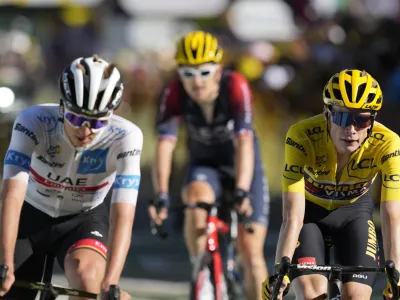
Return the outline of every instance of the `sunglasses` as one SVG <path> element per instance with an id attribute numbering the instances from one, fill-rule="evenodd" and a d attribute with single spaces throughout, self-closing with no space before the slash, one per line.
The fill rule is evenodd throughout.
<path id="1" fill-rule="evenodd" d="M 64 115 L 64 119 L 74 128 L 78 128 L 85 127 L 85 126 L 91 129 L 92 132 L 98 132 L 109 124 L 111 113 L 108 116 L 99 118 L 91 117 L 86 116 L 77 114 L 66 109 L 65 110 Z"/>
<path id="2" fill-rule="evenodd" d="M 178 73 L 183 77 L 192 79 L 193 78 L 197 76 L 203 79 L 204 79 L 215 73 L 218 67 L 217 65 L 211 65 L 213 66 L 204 67 L 199 69 L 197 68 L 185 67 L 181 67 L 178 69 Z"/>
<path id="3" fill-rule="evenodd" d="M 332 121 L 335 124 L 341 127 L 345 128 L 351 125 L 353 125 L 356 127 L 361 129 L 369 127 L 371 125 L 374 118 L 374 115 L 367 116 L 363 116 L 357 113 L 339 112 L 337 112 L 331 111 Z"/>

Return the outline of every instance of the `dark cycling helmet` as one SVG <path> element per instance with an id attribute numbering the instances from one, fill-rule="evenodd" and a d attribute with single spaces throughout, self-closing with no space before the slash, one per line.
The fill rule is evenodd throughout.
<path id="1" fill-rule="evenodd" d="M 123 86 L 120 73 L 114 64 L 110 64 L 96 55 L 86 58 L 77 58 L 68 66 L 64 70 L 61 76 L 59 83 L 62 104 L 68 109 L 77 113 L 99 117 L 107 115 L 112 111 L 118 108 L 122 101 Z"/>

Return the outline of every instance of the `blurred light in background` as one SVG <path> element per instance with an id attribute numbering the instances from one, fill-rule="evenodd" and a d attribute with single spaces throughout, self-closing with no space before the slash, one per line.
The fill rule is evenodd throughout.
<path id="1" fill-rule="evenodd" d="M 337 25 L 333 25 L 329 28 L 328 33 L 328 39 L 333 43 L 338 45 L 342 44 L 345 40 L 346 38 L 346 34 L 342 27 L 341 27 Z"/>
<path id="2" fill-rule="evenodd" d="M 293 78 L 295 73 L 294 69 L 290 66 L 272 65 L 266 69 L 266 70 L 263 77 L 266 84 L 271 90 L 282 90 Z"/>
<path id="3" fill-rule="evenodd" d="M 169 53 L 170 57 L 172 57 L 175 50 L 177 39 L 188 32 L 199 28 L 192 23 L 177 21 L 172 19 L 162 18 L 163 19 L 152 17 L 144 17 L 142 18 L 135 18 L 130 20 L 126 26 L 125 38 L 129 46 L 135 49 L 141 49 L 164 52 L 165 51 Z"/>
<path id="4" fill-rule="evenodd" d="M 13 91 L 10 88 L 6 87 L 0 87 L 0 108 L 7 108 L 14 104 L 15 99 L 15 95 Z"/>
<path id="5" fill-rule="evenodd" d="M 123 9 L 129 14 L 143 16 L 153 16 L 157 15 L 165 17 L 211 17 L 221 15 L 227 8 L 229 0 L 152 0 L 148 1 L 144 0 L 118 0 L 118 2 Z"/>
<path id="6" fill-rule="evenodd" d="M 228 23 L 230 28 L 237 37 L 244 41 L 251 41 L 267 39 L 277 41 L 286 41 L 294 39 L 298 35 L 299 31 L 293 20 L 293 12 L 287 4 L 278 0 L 241 0 L 234 2 L 228 11 Z"/>
<path id="7" fill-rule="evenodd" d="M 245 76 L 249 81 L 253 81 L 261 77 L 264 71 L 264 67 L 262 63 L 255 57 L 251 55 L 246 55 L 238 61 L 237 66 L 237 70 Z"/>

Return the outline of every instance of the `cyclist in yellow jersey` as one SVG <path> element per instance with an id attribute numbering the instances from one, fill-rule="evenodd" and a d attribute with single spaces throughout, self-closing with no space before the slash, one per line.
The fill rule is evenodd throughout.
<path id="1" fill-rule="evenodd" d="M 283 174 L 283 220 L 276 252 L 277 263 L 284 256 L 291 257 L 292 263 L 313 265 L 325 263 L 325 256 L 323 236 L 332 236 L 336 253 L 336 263 L 344 265 L 358 265 L 373 266 L 378 264 L 379 252 L 374 225 L 372 221 L 373 201 L 369 189 L 378 173 L 382 172 L 381 209 L 382 229 L 385 259 L 393 259 L 396 265 L 400 265 L 400 157 L 400 139 L 398 135 L 375 120 L 378 111 L 382 105 L 383 95 L 378 83 L 368 72 L 357 70 L 344 70 L 331 77 L 323 92 L 324 113 L 302 121 L 292 126 L 286 136 L 284 169 Z M 280 290 L 286 290 L 290 278 L 297 299 L 323 299 L 327 289 L 327 279 L 324 275 L 307 273 L 290 272 L 283 283 Z M 343 275 L 342 299 L 370 299 L 376 276 L 374 273 L 355 274 Z M 271 277 L 263 283 L 263 299 L 270 299 Z M 386 288 L 383 295 L 390 300 L 390 290 Z"/>

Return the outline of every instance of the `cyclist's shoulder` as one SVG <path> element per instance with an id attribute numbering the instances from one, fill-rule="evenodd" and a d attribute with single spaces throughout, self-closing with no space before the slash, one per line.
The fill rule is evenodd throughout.
<path id="1" fill-rule="evenodd" d="M 56 131 L 57 127 L 59 127 L 59 104 L 43 104 L 31 106 L 19 112 L 19 113 L 15 121 L 15 126 L 21 129 L 25 128 L 27 130 L 32 131 L 40 138 L 39 136 L 48 134 L 49 135 Z M 14 129 L 18 130 L 17 128 Z"/>
<path id="2" fill-rule="evenodd" d="M 373 127 L 372 133 L 370 138 L 377 139 L 383 142 L 398 142 L 400 139 L 399 135 L 392 130 L 381 123 L 376 121 L 375 120 Z"/>
<path id="3" fill-rule="evenodd" d="M 134 140 L 143 139 L 143 134 L 141 128 L 132 122 L 122 117 L 117 115 L 113 115 L 111 122 L 108 129 L 108 135 L 110 139 L 116 140 L 127 141 Z"/>
<path id="4" fill-rule="evenodd" d="M 44 104 L 34 105 L 26 108 L 20 111 L 18 115 L 24 118 L 27 117 L 31 117 L 35 120 L 39 120 L 44 118 L 45 117 L 50 117 L 55 116 L 56 118 L 59 113 L 59 104 L 47 103 L 49 104 Z M 31 120 L 33 119 L 28 119 Z"/>
<path id="5" fill-rule="evenodd" d="M 167 105 L 171 105 L 179 103 L 181 96 L 183 92 L 183 87 L 181 82 L 177 76 L 170 81 L 165 84 L 161 95 L 161 103 L 159 103 L 163 106 Z"/>
<path id="6" fill-rule="evenodd" d="M 326 130 L 326 122 L 323 114 L 319 114 L 303 120 L 299 121 L 292 125 L 288 128 L 287 136 L 290 136 L 302 139 L 316 140 L 316 135 L 323 134 Z"/>

